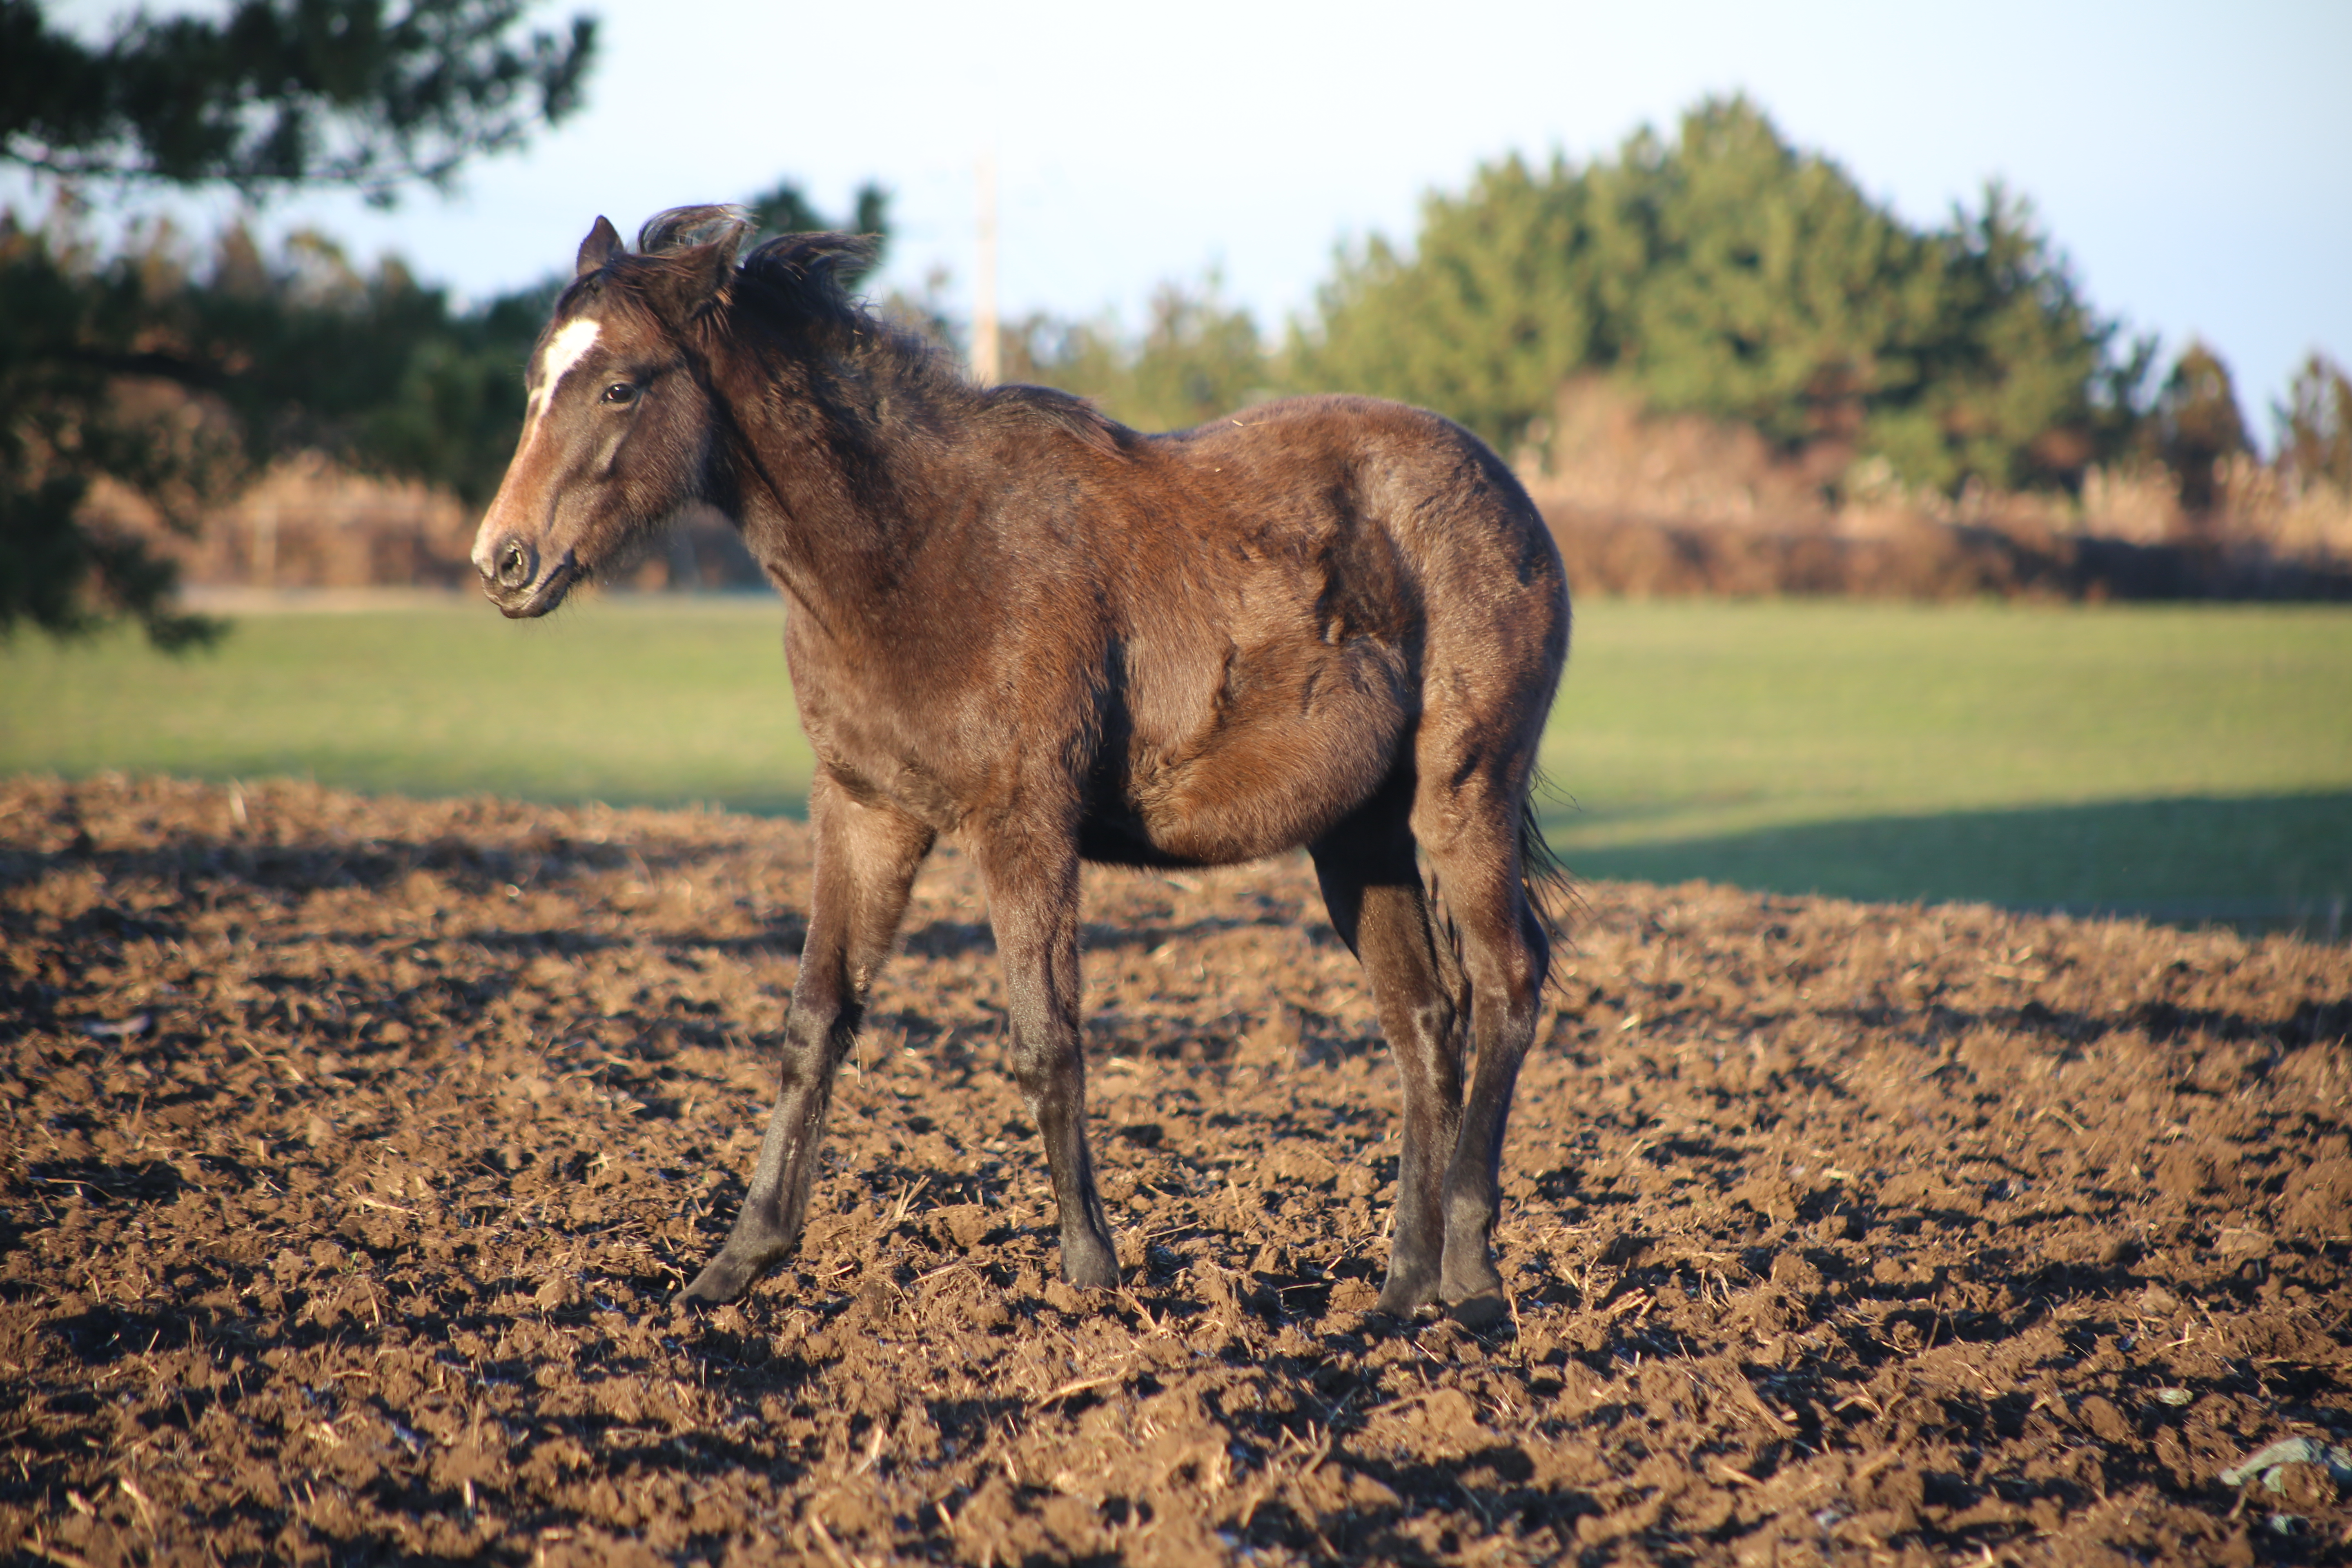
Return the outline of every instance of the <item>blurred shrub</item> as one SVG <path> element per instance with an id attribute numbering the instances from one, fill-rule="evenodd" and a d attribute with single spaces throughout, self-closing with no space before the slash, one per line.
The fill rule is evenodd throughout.
<path id="1" fill-rule="evenodd" d="M 1189 427 L 1266 396 L 1274 373 L 1251 314 L 1223 298 L 1222 279 L 1213 269 L 1196 286 L 1166 281 L 1151 295 L 1145 329 L 1139 338 L 1125 337 L 1115 319 L 1073 321 L 1040 313 L 1006 324 L 1003 338 L 1003 379 L 1054 385 L 1088 398 L 1114 417 L 1136 428 L 1153 431 Z"/>
<path id="2" fill-rule="evenodd" d="M 1674 143 L 1642 131 L 1612 158 L 1580 167 L 1559 156 L 1540 170 L 1514 156 L 1479 170 L 1466 194 L 1430 195 L 1410 251 L 1377 236 L 1347 256 L 1291 340 L 1291 378 L 1299 384 L 1368 392 L 1436 406 L 1507 450 L 1517 447 L 1562 381 L 1581 371 L 1616 374 L 1654 407 L 1742 420 L 1785 451 L 1813 445 L 1884 458 L 1905 481 L 1954 490 L 1969 479 L 2002 486 L 2075 482 L 2089 463 L 2126 444 L 2138 417 L 2135 401 L 2152 350 L 2143 343 L 2118 354 L 2116 327 L 2093 312 L 2025 205 L 1997 187 L 1939 229 L 1916 231 L 1867 198 L 1834 162 L 1790 147 L 1759 109 L 1739 98 L 1708 101 L 1685 116 Z"/>
<path id="3" fill-rule="evenodd" d="M 2297 371 L 2290 384 L 2286 402 L 2273 410 L 2279 431 L 2277 459 L 2280 469 L 2303 485 L 2324 483 L 2352 495 L 2352 383 L 2342 367 L 2315 351 Z"/>
<path id="4" fill-rule="evenodd" d="M 1614 378 L 1589 375 L 1567 383 L 1518 455 L 1520 474 L 1552 526 L 1578 591 L 1644 595 L 1832 594 L 1934 599 L 1985 595 L 2037 598 L 2341 598 L 2352 596 L 2352 500 L 2327 482 L 2301 483 L 2242 451 L 2213 464 L 2215 500 L 2208 511 L 2189 513 L 2172 472 L 2143 457 L 2090 468 L 2077 494 L 1970 486 L 1958 495 L 1904 483 L 1883 458 L 1864 458 L 1827 482 L 1813 465 L 1817 451 L 1781 452 L 1742 422 L 1649 409 Z"/>
<path id="5" fill-rule="evenodd" d="M 83 524 L 84 499 L 102 478 L 121 502 L 111 514 L 142 514 L 163 531 L 185 535 L 278 458 L 303 449 L 328 453 L 360 471 L 418 479 L 477 503 L 495 487 L 520 428 L 520 368 L 543 319 L 550 289 L 535 289 L 463 312 L 391 260 L 364 274 L 323 236 L 299 233 L 268 256 L 243 226 L 232 226 L 203 255 L 167 225 L 138 230 L 110 252 L 89 237 L 76 206 L 66 202 L 38 226 L 0 213 L 0 629 L 20 619 L 67 635 L 116 612 L 135 615 L 161 646 L 178 647 L 208 635 L 205 622 L 173 612 L 163 597 L 173 573 L 135 529 Z"/>
<path id="6" fill-rule="evenodd" d="M 2151 414 L 2150 431 L 2158 454 L 2175 478 L 2183 507 L 2195 515 L 2210 513 L 2215 505 L 2221 464 L 2248 450 L 2250 446 L 2230 371 L 2220 356 L 2200 340 L 2191 340 L 2165 380 Z"/>
<path id="7" fill-rule="evenodd" d="M 495 310 L 472 324 L 453 321 L 439 293 L 415 288 L 394 265 L 361 280 L 327 241 L 298 237 L 273 267 L 240 228 L 226 237 L 206 275 L 193 274 L 168 230 L 137 232 L 122 254 L 103 256 L 78 228 L 79 205 L 68 185 L 50 225 L 30 226 L 0 214 L 0 637 L 25 621 L 56 637 L 85 631 L 120 615 L 139 620 L 157 647 L 179 649 L 217 636 L 218 624 L 173 609 L 173 563 L 136 534 L 83 525 L 82 504 L 94 481 L 109 479 L 177 533 L 273 451 L 314 437 L 479 485 L 481 371 L 504 354 Z M 99 44 L 51 25 L 44 0 L 0 0 L 0 160 L 61 180 L 95 179 L 111 186 L 228 184 L 250 200 L 310 185 L 345 185 L 384 205 L 407 181 L 445 184 L 468 157 L 509 149 L 578 110 L 595 45 L 595 21 L 575 16 L 566 33 L 521 32 L 520 0 L 412 0 L 394 13 L 382 0 L 234 0 L 204 15 L 131 13 Z"/>
<path id="8" fill-rule="evenodd" d="M 1868 536 L 1829 531 L 1769 531 L 1546 508 L 1574 591 L 1637 596 L 1843 595 L 1928 600 L 1991 597 L 2052 600 L 2352 600 L 2352 557 L 2281 555 L 2256 549 L 2218 549 L 2183 542 L 2147 543 L 2100 535 L 2049 531 L 2022 518 L 1978 522 L 1937 521 L 1916 514 Z"/>

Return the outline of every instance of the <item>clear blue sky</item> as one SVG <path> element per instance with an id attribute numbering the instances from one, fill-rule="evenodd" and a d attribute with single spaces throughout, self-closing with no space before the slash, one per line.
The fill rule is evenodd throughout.
<path id="1" fill-rule="evenodd" d="M 992 148 L 1002 191 L 1001 302 L 1008 313 L 1118 311 L 1132 324 L 1154 282 L 1221 266 L 1230 290 L 1271 327 L 1310 301 L 1338 241 L 1376 230 L 1409 239 L 1423 192 L 1462 187 L 1476 163 L 1508 153 L 1603 154 L 1644 121 L 1664 128 L 1703 94 L 1747 91 L 1798 144 L 1824 151 L 1907 218 L 1933 222 L 1996 176 L 2032 200 L 2100 309 L 2178 346 L 2201 333 L 2230 360 L 2258 431 L 2296 361 L 2314 346 L 2352 363 L 2352 4 L 2078 5 L 1980 0 L 1969 5 L 1456 3 L 1315 5 L 1207 0 L 1163 8 L 1034 3 L 785 5 L 753 0 L 541 0 L 542 23 L 587 8 L 603 16 L 604 53 L 583 115 L 520 154 L 476 164 L 454 200 L 420 192 L 389 217 L 339 197 L 272 207 L 268 226 L 315 222 L 366 254 L 395 248 L 421 273 L 478 294 L 523 283 L 562 265 L 600 211 L 629 232 L 651 211 L 688 201 L 739 198 L 789 174 L 835 213 L 866 177 L 892 189 L 898 243 L 886 283 L 909 287 L 943 267 L 959 309 L 972 276 L 973 160 Z M 64 13 L 95 30 L 117 5 L 76 0 Z"/>

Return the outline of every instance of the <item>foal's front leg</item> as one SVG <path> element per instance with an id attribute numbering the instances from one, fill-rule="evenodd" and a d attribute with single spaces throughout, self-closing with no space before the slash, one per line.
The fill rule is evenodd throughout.
<path id="1" fill-rule="evenodd" d="M 1084 1126 L 1084 1071 L 1078 1016 L 1080 984 L 1077 942 L 1078 864 L 1075 844 L 1067 836 L 1041 833 L 1028 824 L 992 835 L 979 851 L 1006 985 L 1012 1028 L 1012 1063 L 1028 1110 L 1039 1128 L 1057 1205 L 1064 1279 L 1080 1287 L 1111 1289 L 1118 1284 L 1117 1259 L 1097 1187 Z"/>
<path id="2" fill-rule="evenodd" d="M 737 1298 L 766 1269 L 791 1251 L 802 1228 L 835 1071 L 855 1040 L 867 993 L 888 952 L 906 906 L 913 876 L 934 840 L 929 826 L 885 807 L 861 805 L 820 774 L 809 801 L 817 849 L 810 921 L 785 1029 L 780 1089 L 746 1198 L 726 1244 L 680 1295 L 681 1301 L 722 1302 Z"/>

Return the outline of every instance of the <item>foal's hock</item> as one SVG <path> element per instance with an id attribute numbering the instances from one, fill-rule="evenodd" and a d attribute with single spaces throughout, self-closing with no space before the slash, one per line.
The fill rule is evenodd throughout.
<path id="1" fill-rule="evenodd" d="M 1568 651 L 1570 616 L 1560 557 L 1525 491 L 1488 447 L 1437 415 L 1367 398 L 1316 397 L 1265 404 L 1192 430 L 1144 437 L 1059 391 L 971 384 L 932 347 L 866 312 L 841 280 L 868 257 L 863 240 L 827 233 L 774 238 L 735 260 L 746 225 L 733 208 L 693 206 L 649 221 L 632 253 L 600 216 L 530 363 L 526 429 L 474 550 L 488 596 L 509 616 L 534 616 L 693 500 L 728 514 L 787 602 L 786 658 L 818 770 L 810 798 L 816 868 L 806 943 L 782 1047 L 781 1091 L 733 1233 L 683 1295 L 713 1303 L 738 1296 L 793 1246 L 803 1223 L 831 1084 L 899 923 L 917 868 L 941 833 L 956 837 L 982 872 L 1004 972 L 1013 1070 L 1042 1137 L 1058 1207 L 1063 1273 L 1078 1286 L 1114 1287 L 1118 1272 L 1084 1129 L 1077 935 L 1080 861 L 1170 868 L 1234 863 L 1306 846 L 1336 929 L 1362 961 L 1403 1080 L 1404 1121 L 1392 1247 L 1381 1307 L 1400 1315 L 1437 1301 L 1475 1321 L 1504 1310 L 1491 1249 L 1506 1116 L 1549 962 L 1539 887 L 1550 863 L 1527 806 L 1538 742 Z M 1436 926 L 1417 856 L 1425 858 L 1447 921 Z"/>

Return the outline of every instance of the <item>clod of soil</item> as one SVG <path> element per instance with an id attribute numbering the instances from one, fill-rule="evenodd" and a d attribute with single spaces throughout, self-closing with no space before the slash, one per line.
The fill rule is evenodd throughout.
<path id="1" fill-rule="evenodd" d="M 1384 1251 L 1397 1099 L 1363 986 L 1296 859 L 1194 879 L 1097 872 L 1086 884 L 1091 1126 L 1129 1288 L 1088 1297 L 1057 1284 L 1042 1164 L 1002 1064 L 1000 984 L 976 878 L 953 853 L 933 860 L 835 1103 L 827 1167 L 801 1253 L 741 1304 L 699 1316 L 669 1306 L 733 1215 L 764 1117 L 809 883 L 803 828 L 725 816 L 359 799 L 300 785 L 17 780 L 0 784 L 0 1550 L 59 1563 L 475 1559 L 511 1562 L 2190 1562 L 2347 1559 L 2352 1508 L 2324 1455 L 2351 1442 L 2352 953 L 2292 940 L 1684 889 L 1592 885 L 1519 1095 L 1498 1241 L 1516 1312 L 1490 1332 L 1368 1318 Z M 2231 1486 L 2220 1472 L 2290 1436 L 2315 1454 Z"/>

